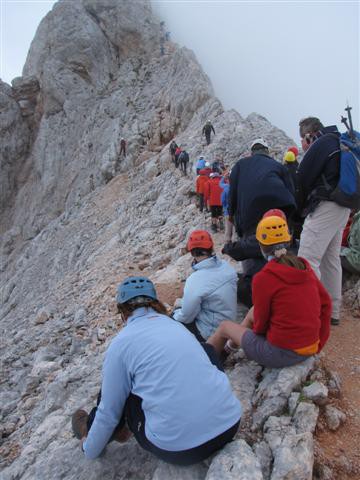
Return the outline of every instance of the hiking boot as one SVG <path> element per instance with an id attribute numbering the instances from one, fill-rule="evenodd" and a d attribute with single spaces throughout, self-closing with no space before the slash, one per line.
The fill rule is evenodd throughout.
<path id="1" fill-rule="evenodd" d="M 124 443 L 132 436 L 132 432 L 130 431 L 126 425 L 119 429 L 115 429 L 115 430 L 112 436 L 112 440 L 116 441 L 120 443 Z"/>
<path id="2" fill-rule="evenodd" d="M 340 324 L 340 320 L 335 318 L 331 318 L 331 325 L 338 325 Z"/>
<path id="3" fill-rule="evenodd" d="M 73 433 L 76 438 L 80 440 L 85 437 L 87 436 L 88 432 L 87 425 L 88 415 L 86 411 L 79 409 L 72 416 L 72 427 Z"/>

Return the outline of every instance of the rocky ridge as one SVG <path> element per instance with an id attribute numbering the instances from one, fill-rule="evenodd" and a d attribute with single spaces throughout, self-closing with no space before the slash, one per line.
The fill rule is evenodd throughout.
<path id="1" fill-rule="evenodd" d="M 186 147 L 193 161 L 202 152 L 210 160 L 221 154 L 230 165 L 247 151 L 252 138 L 262 135 L 269 140 L 274 154 L 279 155 L 292 141 L 258 114 L 244 119 L 235 111 L 225 112 L 213 93 L 211 85 L 191 52 L 168 43 L 164 57 L 159 54 L 159 22 L 151 13 L 149 2 L 82 1 L 76 2 L 58 2 L 41 24 L 30 49 L 22 77 L 13 81 L 13 88 L 0 83 L 1 126 L 5 147 L 2 151 L 2 232 L 1 335 L 2 385 L 1 402 L 3 473 L 5 479 L 60 479 L 135 478 L 139 479 L 192 478 L 311 479 L 314 457 L 313 436 L 319 408 L 301 387 L 318 363 L 313 359 L 291 369 L 267 370 L 243 359 L 240 353 L 229 359 L 228 374 L 245 411 L 238 439 L 210 462 L 187 469 L 179 469 L 163 464 L 139 448 L 133 440 L 122 446 L 110 444 L 101 458 L 92 463 L 84 459 L 70 431 L 69 415 L 80 406 L 91 408 L 100 384 L 102 357 L 108 343 L 119 327 L 113 301 L 116 284 L 128 273 L 147 273 L 156 283 L 164 301 L 172 302 L 176 295 L 168 289 L 179 289 L 189 270 L 189 256 L 182 254 L 186 236 L 193 228 L 208 226 L 208 219 L 199 213 L 194 202 L 193 189 L 194 177 L 185 178 L 170 163 L 167 144 L 172 137 Z M 202 145 L 201 129 L 206 118 L 211 118 L 217 132 L 210 147 Z M 119 139 L 123 136 L 129 141 L 128 157 L 119 159 Z M 88 182 L 91 173 L 94 177 L 94 187 Z"/>

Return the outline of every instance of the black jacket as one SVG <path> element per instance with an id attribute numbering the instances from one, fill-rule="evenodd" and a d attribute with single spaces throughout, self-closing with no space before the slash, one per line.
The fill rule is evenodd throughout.
<path id="1" fill-rule="evenodd" d="M 339 140 L 340 134 L 336 126 L 325 127 L 318 135 L 318 138 L 312 144 L 304 156 L 298 169 L 297 178 L 298 189 L 297 198 L 299 210 L 302 211 L 304 216 L 312 211 L 321 200 L 330 200 L 329 195 L 335 188 L 338 184 L 340 172 L 340 147 Z"/>
<path id="2" fill-rule="evenodd" d="M 280 208 L 289 216 L 294 212 L 296 207 L 294 193 L 294 189 L 290 174 L 286 168 L 281 164 L 267 155 L 259 153 L 239 160 L 232 170 L 230 178 L 229 209 L 229 214 L 234 217 L 237 232 L 241 236 L 255 231 L 256 226 L 266 211 L 272 208 Z"/>
<path id="3" fill-rule="evenodd" d="M 245 237 L 241 237 L 238 241 L 226 243 L 221 252 L 228 255 L 237 261 L 241 261 L 243 270 L 244 277 L 251 278 L 259 271 L 262 269 L 266 262 L 261 252 L 258 241 L 256 239 L 255 234 Z"/>

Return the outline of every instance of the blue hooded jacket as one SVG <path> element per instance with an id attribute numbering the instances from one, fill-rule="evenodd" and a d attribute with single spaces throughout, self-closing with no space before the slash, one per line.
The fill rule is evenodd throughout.
<path id="1" fill-rule="evenodd" d="M 222 194 L 221 195 L 221 199 L 223 210 L 224 217 L 225 216 L 229 216 L 229 193 L 230 187 L 229 183 L 225 182 L 224 178 L 222 178 L 220 182 L 220 186 L 223 190 Z"/>
<path id="2" fill-rule="evenodd" d="M 196 169 L 199 170 L 203 169 L 205 166 L 206 161 L 204 160 L 206 159 L 202 158 L 198 160 L 196 165 Z"/>
<path id="3" fill-rule="evenodd" d="M 186 324 L 191 323 L 195 320 L 196 325 L 202 337 L 205 339 L 212 335 L 222 321 L 227 320 L 235 320 L 237 313 L 237 273 L 229 263 L 214 256 L 213 256 L 193 265 L 194 272 L 187 278 L 185 285 L 181 309 L 177 309 L 173 314 L 173 318 L 178 321 Z"/>

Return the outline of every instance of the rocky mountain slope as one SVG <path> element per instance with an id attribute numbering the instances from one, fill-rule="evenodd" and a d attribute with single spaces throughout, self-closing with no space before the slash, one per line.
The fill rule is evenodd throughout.
<path id="1" fill-rule="evenodd" d="M 102 458 L 91 463 L 84 459 L 70 431 L 69 415 L 80 406 L 91 408 L 100 384 L 102 355 L 109 341 L 120 326 L 113 301 L 116 285 L 126 274 L 143 272 L 155 280 L 164 301 L 172 303 L 189 271 L 189 256 L 182 254 L 186 236 L 195 227 L 208 227 L 208 219 L 196 210 L 193 193 L 194 175 L 185 178 L 171 163 L 167 149 L 171 138 L 185 146 L 193 161 L 202 153 L 211 161 L 219 154 L 231 165 L 247 150 L 252 139 L 261 135 L 269 141 L 274 155 L 279 157 L 292 140 L 256 113 L 244 119 L 235 111 L 224 111 L 207 78 L 191 51 L 170 42 L 165 43 L 165 55 L 160 54 L 161 29 L 148 1 L 78 0 L 73 2 L 59 1 L 41 23 L 29 51 L 22 77 L 15 79 L 11 86 L 0 83 L 0 126 L 3 142 L 1 153 L 1 331 L 2 385 L 1 402 L 3 474 L 5 479 L 106 479 L 225 478 L 310 478 L 313 464 L 313 438 L 319 408 L 312 403 L 298 402 L 304 381 L 316 367 L 314 360 L 293 369 L 269 371 L 236 356 L 229 364 L 229 375 L 246 411 L 237 443 L 223 454 L 231 459 L 242 458 L 249 476 L 221 471 L 227 459 L 179 471 L 159 463 L 131 442 L 123 446 L 110 445 Z M 202 126 L 209 117 L 217 130 L 213 143 L 205 147 L 201 134 Z M 128 140 L 128 157 L 119 157 L 121 136 Z M 222 239 L 220 233 L 215 239 L 220 247 Z"/>

